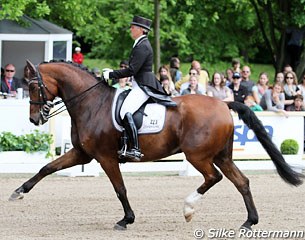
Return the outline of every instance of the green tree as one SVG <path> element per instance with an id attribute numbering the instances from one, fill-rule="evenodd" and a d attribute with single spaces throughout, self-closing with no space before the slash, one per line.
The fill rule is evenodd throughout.
<path id="1" fill-rule="evenodd" d="M 272 61 L 276 71 L 279 72 L 283 69 L 284 64 L 286 63 L 287 55 L 288 29 L 292 27 L 305 30 L 305 17 L 304 13 L 305 7 L 305 1 L 293 0 L 287 1 L 255 0 L 250 0 L 253 7 L 257 16 L 258 25 L 261 31 L 262 37 Z M 295 70 L 299 78 L 304 73 L 305 69 L 305 54 L 303 50 L 300 63 Z M 303 47 L 304 45 L 304 39 L 303 41 Z"/>
<path id="2" fill-rule="evenodd" d="M 196 59 L 202 62 L 215 62 L 221 60 L 229 61 L 233 58 L 240 57 L 245 62 L 252 61 L 260 57 L 260 61 L 272 63 L 276 71 L 280 71 L 285 63 L 287 40 L 287 29 L 292 26 L 296 26 L 300 28 L 305 26 L 305 0 L 294 0 L 288 1 L 278 0 L 274 1 L 268 0 L 218 0 L 217 4 L 210 0 L 151 0 L 147 1 L 137 0 L 131 1 L 117 0 L 2 0 L 0 4 L 0 20 L 5 18 L 16 20 L 25 13 L 30 16 L 38 18 L 42 17 L 74 32 L 76 36 L 80 37 L 92 47 L 88 57 L 113 60 L 112 65 L 119 59 L 128 58 L 133 40 L 129 36 L 129 23 L 134 14 L 154 19 L 153 30 L 149 35 L 150 41 L 154 42 L 156 57 L 154 66 L 158 66 L 160 62 L 167 63 L 172 56 L 177 55 L 184 61 Z M 296 71 L 299 77 L 304 71 L 305 56 L 303 52 L 301 62 Z"/>

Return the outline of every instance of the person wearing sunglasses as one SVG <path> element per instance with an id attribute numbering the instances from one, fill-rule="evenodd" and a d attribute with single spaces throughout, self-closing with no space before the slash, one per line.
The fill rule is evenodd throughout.
<path id="1" fill-rule="evenodd" d="M 12 63 L 8 64 L 4 67 L 4 74 L 1 78 L 1 92 L 4 93 L 11 94 L 15 96 L 18 88 L 22 88 L 22 84 L 20 80 L 14 76 L 15 74 L 15 67 Z"/>
<path id="2" fill-rule="evenodd" d="M 297 94 L 301 94 L 301 92 L 298 86 L 297 76 L 296 75 L 293 71 L 290 71 L 285 74 L 284 85 L 285 103 L 285 111 L 289 106 L 294 104 L 294 99 Z"/>

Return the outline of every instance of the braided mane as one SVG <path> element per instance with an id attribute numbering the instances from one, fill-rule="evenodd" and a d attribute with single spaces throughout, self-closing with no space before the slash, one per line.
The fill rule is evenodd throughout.
<path id="1" fill-rule="evenodd" d="M 88 67 L 82 64 L 80 64 L 70 61 L 66 61 L 62 59 L 57 60 L 53 59 L 49 61 L 50 62 L 46 61 L 42 62 L 41 64 L 52 63 L 66 63 L 71 65 L 75 67 L 77 67 L 84 71 L 85 71 L 96 78 L 95 74 L 91 71 L 90 71 Z"/>

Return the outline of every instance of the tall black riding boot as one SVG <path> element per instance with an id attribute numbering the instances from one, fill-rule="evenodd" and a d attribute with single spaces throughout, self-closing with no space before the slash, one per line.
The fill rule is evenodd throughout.
<path id="1" fill-rule="evenodd" d="M 131 145 L 131 149 L 126 151 L 126 157 L 133 158 L 137 161 L 141 161 L 140 160 L 143 155 L 140 150 L 139 147 L 138 136 L 137 129 L 136 127 L 131 113 L 127 112 L 129 113 L 126 113 L 124 118 L 123 121 L 123 125 L 130 140 Z"/>

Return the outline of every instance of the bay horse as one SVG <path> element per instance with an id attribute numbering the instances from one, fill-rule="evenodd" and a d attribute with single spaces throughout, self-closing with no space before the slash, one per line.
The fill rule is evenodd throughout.
<path id="1" fill-rule="evenodd" d="M 183 152 L 187 160 L 204 176 L 204 182 L 184 200 L 184 216 L 186 221 L 190 221 L 193 216 L 195 203 L 213 186 L 222 179 L 221 171 L 235 186 L 242 196 L 247 210 L 248 216 L 242 227 L 248 229 L 253 225 L 258 223 L 258 214 L 250 190 L 248 178 L 237 168 L 232 159 L 234 128 L 231 110 L 235 111 L 248 127 L 253 130 L 259 140 L 271 158 L 281 178 L 288 183 L 296 186 L 302 183 L 303 175 L 292 170 L 270 138 L 262 124 L 253 112 L 244 104 L 236 102 L 224 102 L 212 97 L 200 95 L 187 95 L 173 98 L 178 107 L 167 108 L 164 128 L 159 134 L 144 134 L 139 136 L 140 147 L 145 156 L 140 161 L 151 161 L 161 159 L 170 155 Z M 135 216 L 127 197 L 127 193 L 119 165 L 119 159 L 117 153 L 119 149 L 120 132 L 114 128 L 111 113 L 111 106 L 116 90 L 108 85 L 104 80 L 98 81 L 93 75 L 70 62 L 55 62 L 43 63 L 36 66 L 27 60 L 28 80 L 30 99 L 30 121 L 36 125 L 42 124 L 46 121 L 42 113 L 45 107 L 58 96 L 62 99 L 71 118 L 71 136 L 73 148 L 55 160 L 47 164 L 35 175 L 23 184 L 12 193 L 10 200 L 22 199 L 38 182 L 48 175 L 60 170 L 81 164 L 87 164 L 93 159 L 97 160 L 110 180 L 124 210 L 124 217 L 115 224 L 114 228 L 120 230 L 126 229 L 128 224 L 133 224 Z"/>

